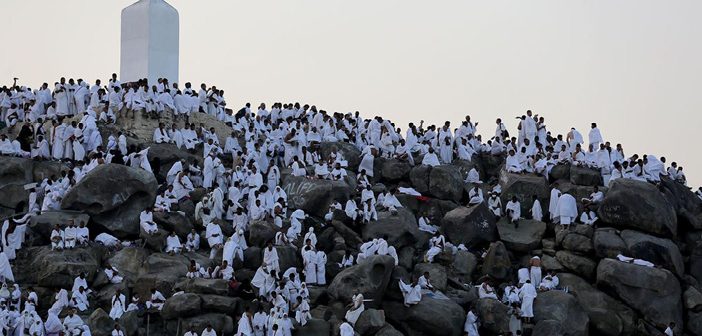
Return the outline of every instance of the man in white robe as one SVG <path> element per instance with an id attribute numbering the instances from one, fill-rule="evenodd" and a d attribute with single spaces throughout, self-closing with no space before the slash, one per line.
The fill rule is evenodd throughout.
<path id="1" fill-rule="evenodd" d="M 558 203 L 556 209 L 556 213 L 561 225 L 569 225 L 578 217 L 578 213 L 577 206 L 575 198 L 571 195 L 566 193 L 561 195 L 558 200 Z"/>
<path id="2" fill-rule="evenodd" d="M 505 209 L 505 213 L 509 218 L 511 223 L 515 224 L 515 227 L 518 228 L 519 222 L 518 222 L 521 217 L 521 203 L 517 200 L 516 196 L 512 196 L 512 199 L 506 204 Z"/>

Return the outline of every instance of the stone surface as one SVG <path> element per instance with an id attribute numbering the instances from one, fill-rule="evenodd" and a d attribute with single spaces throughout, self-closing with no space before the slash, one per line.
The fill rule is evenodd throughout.
<path id="1" fill-rule="evenodd" d="M 360 264 L 347 268 L 342 271 L 333 279 L 329 285 L 328 290 L 329 295 L 343 302 L 350 302 L 355 289 L 362 293 L 366 299 L 370 299 L 378 302 L 381 300 L 383 293 L 387 287 L 394 267 L 394 261 L 392 257 L 388 256 L 373 256 L 366 259 Z"/>
<path id="2" fill-rule="evenodd" d="M 677 218 L 674 208 L 662 193 L 653 185 L 649 183 L 627 179 L 618 179 L 611 182 L 607 193 L 598 211 L 598 217 L 605 223 L 622 228 L 630 228 L 658 235 L 672 236 L 677 233 Z"/>
<path id="3" fill-rule="evenodd" d="M 666 270 L 625 263 L 612 259 L 602 259 L 597 268 L 597 286 L 614 294 L 626 304 L 644 316 L 646 320 L 653 323 L 659 328 L 663 328 L 671 321 L 682 326 L 682 313 L 681 290 L 679 282 L 672 273 Z"/>
<path id="4" fill-rule="evenodd" d="M 632 230 L 625 230 L 621 232 L 621 237 L 625 243 L 629 252 L 628 256 L 645 260 L 661 266 L 680 276 L 685 272 L 682 256 L 677 246 L 671 240 L 657 237 Z"/>
<path id="5" fill-rule="evenodd" d="M 541 240 L 546 230 L 546 224 L 540 221 L 528 220 L 520 220 L 518 229 L 513 223 L 512 225 L 506 217 L 497 222 L 497 227 L 500 239 L 502 240 L 508 249 L 525 253 L 540 247 Z"/>
<path id="6" fill-rule="evenodd" d="M 485 204 L 469 207 L 458 207 L 446 214 L 441 222 L 441 230 L 447 239 L 456 245 L 461 244 L 469 246 L 483 242 L 490 242 L 494 241 L 498 238 L 496 225 L 494 216 Z"/>
<path id="7" fill-rule="evenodd" d="M 288 197 L 288 206 L 294 209 L 302 209 L 307 213 L 323 217 L 329 209 L 329 205 L 336 200 L 343 204 L 349 199 L 351 190 L 350 186 L 344 181 L 335 181 L 314 179 L 310 179 L 303 177 L 287 176 L 282 183 L 282 188 L 286 193 Z"/>
<path id="8" fill-rule="evenodd" d="M 549 291 L 539 293 L 534 302 L 534 321 L 537 322 L 551 320 L 556 321 L 560 324 L 563 335 L 568 336 L 589 335 L 589 318 L 576 299 L 573 295 L 560 291 Z"/>
<path id="9" fill-rule="evenodd" d="M 384 211 L 378 213 L 378 220 L 369 224 L 364 226 L 362 232 L 362 237 L 366 242 L 368 239 L 381 238 L 386 235 L 388 244 L 393 246 L 397 249 L 407 246 L 412 246 L 426 239 L 427 235 L 418 230 L 417 220 L 411 212 L 403 208 L 399 208 L 396 214 Z"/>
<path id="10" fill-rule="evenodd" d="M 512 275 L 511 263 L 508 252 L 505 246 L 502 242 L 499 241 L 491 244 L 483 261 L 482 271 L 484 275 L 488 275 L 493 278 L 499 280 L 506 280 Z"/>
<path id="11" fill-rule="evenodd" d="M 408 329 L 421 335 L 442 336 L 446 335 L 451 336 L 457 336 L 462 334 L 463 326 L 465 319 L 465 313 L 462 308 L 452 301 L 444 299 L 435 299 L 427 296 L 423 296 L 422 300 L 417 304 L 406 310 L 401 302 L 384 302 L 383 305 L 386 315 L 386 319 L 396 326 L 401 325 Z"/>

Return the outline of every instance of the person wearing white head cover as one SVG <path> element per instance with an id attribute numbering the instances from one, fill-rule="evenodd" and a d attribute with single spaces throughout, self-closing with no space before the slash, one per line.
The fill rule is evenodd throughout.
<path id="1" fill-rule="evenodd" d="M 233 265 L 234 259 L 235 257 L 239 257 L 239 259 L 243 261 L 243 252 L 242 247 L 238 245 L 237 240 L 233 239 L 236 234 L 231 237 L 226 240 L 228 241 L 224 244 L 223 251 L 223 261 L 227 261 L 228 265 Z"/>
<path id="2" fill-rule="evenodd" d="M 522 303 L 521 308 L 522 316 L 527 322 L 534 317 L 533 306 L 534 300 L 537 296 L 536 290 L 534 286 L 531 282 L 531 280 L 527 280 L 521 287 L 519 296 L 522 298 Z"/>
<path id="3" fill-rule="evenodd" d="M 558 219 L 557 209 L 558 203 L 559 197 L 560 199 L 561 194 L 560 190 L 556 189 L 558 188 L 558 184 L 554 184 L 554 186 L 551 190 L 550 195 L 549 208 L 549 212 L 550 218 L 552 222 L 556 223 Z"/>
<path id="4" fill-rule="evenodd" d="M 415 281 L 409 284 L 404 283 L 402 279 L 399 279 L 399 285 L 400 289 L 403 295 L 404 303 L 405 307 L 409 307 L 411 305 L 415 305 L 421 301 L 422 293 L 421 286 Z"/>
<path id="5" fill-rule="evenodd" d="M 157 224 L 153 220 L 153 213 L 148 206 L 144 211 L 141 212 L 140 217 L 140 226 L 148 235 L 152 235 L 158 232 L 158 228 Z"/>
<path id="6" fill-rule="evenodd" d="M 543 210 L 540 203 L 539 199 L 535 196 L 534 195 L 534 200 L 533 205 L 531 211 L 532 219 L 536 220 L 537 221 L 542 221 L 543 219 Z"/>
<path id="7" fill-rule="evenodd" d="M 316 254 L 316 268 L 317 284 L 321 286 L 326 285 L 326 270 L 327 256 L 325 252 L 320 250 Z"/>
<path id="8" fill-rule="evenodd" d="M 569 225 L 578 217 L 578 213 L 576 201 L 572 195 L 568 194 L 563 194 L 558 198 L 558 203 L 556 208 L 556 212 L 559 219 L 561 225 Z"/>
<path id="9" fill-rule="evenodd" d="M 276 249 L 270 241 L 267 246 L 264 250 L 263 264 L 266 265 L 269 270 L 275 270 L 277 274 L 280 272 L 279 257 Z"/>
<path id="10" fill-rule="evenodd" d="M 474 186 L 474 187 L 470 189 L 469 194 L 469 201 L 468 206 L 471 206 L 483 203 L 484 202 L 484 198 L 482 189 L 477 185 Z"/>
<path id="11" fill-rule="evenodd" d="M 310 227 L 308 231 L 305 235 L 303 241 L 303 242 L 307 242 L 308 238 L 311 242 L 311 246 L 316 247 L 317 243 L 317 238 L 315 233 L 314 232 L 314 228 L 312 227 Z"/>
<path id="12" fill-rule="evenodd" d="M 471 168 L 471 169 L 468 173 L 464 182 L 469 183 L 471 183 L 482 184 L 479 173 L 475 168 Z"/>
<path id="13" fill-rule="evenodd" d="M 428 153 L 425 154 L 422 160 L 422 165 L 435 166 L 441 165 L 437 155 L 432 147 L 430 147 Z"/>
<path id="14" fill-rule="evenodd" d="M 345 315 L 345 319 L 352 325 L 354 325 L 362 313 L 365 309 L 364 302 L 364 298 L 363 294 L 358 291 L 358 289 L 354 289 L 354 294 L 352 297 L 351 303 L 347 305 L 348 309 Z"/>
<path id="15" fill-rule="evenodd" d="M 304 269 L 305 278 L 305 282 L 310 285 L 317 284 L 317 276 L 316 272 L 317 268 L 317 254 L 310 246 L 306 246 L 305 250 L 302 254 Z"/>
<path id="16" fill-rule="evenodd" d="M 372 177 L 374 173 L 373 170 L 374 159 L 375 159 L 373 152 L 375 149 L 375 147 L 371 145 L 363 148 L 361 155 L 363 156 L 358 168 L 358 171 L 365 171 L 366 175 Z"/>

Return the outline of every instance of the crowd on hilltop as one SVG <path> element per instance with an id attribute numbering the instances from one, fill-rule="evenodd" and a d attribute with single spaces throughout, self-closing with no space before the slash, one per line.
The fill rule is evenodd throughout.
<path id="1" fill-rule="evenodd" d="M 552 169 L 562 163 L 599 170 L 605 185 L 620 178 L 659 183 L 662 175 L 686 185 L 683 167 L 652 155 L 625 155 L 623 146 L 608 143 L 594 122 L 589 128 L 587 141 L 575 127 L 562 134 L 549 132 L 544 117 L 529 111 L 520 116 L 516 133 L 512 135 L 500 118 L 495 121 L 494 132 L 477 134 L 478 123 L 467 116 L 457 125 L 447 121 L 441 126 L 410 123 L 404 131 L 380 115 L 366 120 L 358 113 L 334 113 L 299 103 L 260 104 L 254 111 L 248 103 L 240 109 L 229 108 L 223 90 L 202 83 L 198 89 L 169 81 L 121 83 L 114 73 L 104 87 L 99 79 L 92 85 L 83 80 L 62 79 L 51 86 L 44 82 L 37 90 L 15 84 L 0 88 L 0 154 L 42 160 L 61 160 L 70 163 L 70 169 L 30 186 L 27 215 L 10 219 L 3 226 L 3 252 L 0 256 L 0 271 L 7 280 L 13 280 L 10 264 L 24 239 L 22 228 L 35 213 L 60 209 L 62 197 L 92 170 L 104 163 L 117 163 L 152 172 L 147 147 L 128 146 L 126 132 L 111 133 L 105 142 L 98 127 L 143 113 L 157 118 L 172 113 L 172 125 L 161 124 L 153 131 L 153 143 L 170 143 L 189 152 L 203 147 L 203 159 L 177 162 L 167 172 L 154 206 L 143 210 L 138 220 L 146 235 L 156 235 L 161 228 L 153 221 L 153 212 L 167 212 L 197 188 L 204 188 L 208 194 L 196 205 L 195 218 L 203 224 L 204 232 L 192 231 L 183 242 L 175 232 L 168 233 L 164 252 L 175 254 L 209 249 L 210 260 L 223 253 L 218 267 L 204 267 L 193 261 L 186 277 L 221 278 L 237 284 L 233 267 L 236 259 L 243 260 L 248 243 L 246 236 L 251 223 L 268 219 L 279 230 L 264 250 L 263 262 L 251 282 L 255 296 L 274 305 L 270 312 L 247 310 L 238 323 L 238 335 L 290 334 L 292 329 L 310 319 L 309 286 L 326 286 L 327 254 L 318 249 L 315 229 L 304 230 L 305 211 L 288 207 L 288 196 L 281 186 L 281 169 L 290 168 L 292 176 L 343 181 L 354 173 L 358 189 L 346 203 L 332 203 L 324 220 L 330 223 L 341 211 L 357 225 L 372 225 L 381 210 L 396 213 L 402 206 L 397 194 L 421 195 L 413 188 L 395 188 L 379 193 L 372 190 L 376 157 L 390 158 L 416 165 L 438 166 L 459 160 L 470 161 L 477 155 L 504 156 L 506 172 L 517 174 L 535 174 L 547 178 Z M 84 322 L 73 312 L 61 322 L 57 315 L 65 308 L 83 311 L 89 308 L 90 287 L 78 279 L 72 291 L 60 291 L 45 322 L 33 310 L 37 298 L 28 287 L 28 295 L 11 293 L 3 305 L 8 317 L 1 317 L 2 328 L 26 328 L 30 335 L 51 335 L 61 330 L 77 336 L 90 334 Z M 542 275 L 537 256 L 529 269 L 520 270 L 519 282 L 501 298 L 514 310 L 515 335 L 520 321 L 533 318 L 532 303 L 538 291 L 558 288 L 557 274 Z M 542 206 L 536 201 L 529 215 L 523 214 L 516 198 L 502 205 L 499 185 L 484 186 L 479 170 L 471 169 L 464 180 L 476 186 L 470 190 L 468 206 L 485 203 L 497 217 L 506 217 L 517 226 L 523 217 L 544 220 Z M 573 197 L 553 189 L 548 209 L 551 216 L 547 219 L 564 225 L 577 221 L 591 225 L 598 220 L 589 206 L 579 214 Z M 91 240 L 86 223 L 73 223 L 67 227 L 55 226 L 50 238 L 54 250 L 78 248 Z M 116 319 L 131 309 L 160 309 L 167 298 L 154 288 L 151 298 L 132 297 L 129 301 L 119 291 L 113 299 L 110 316 Z M 398 262 L 397 252 L 384 236 L 360 244 L 357 255 L 347 252 L 339 266 L 350 267 L 373 255 L 390 255 Z M 433 234 L 424 257 L 428 263 L 441 252 L 470 248 L 447 240 L 428 216 L 418 218 L 418 229 Z M 400 283 L 407 307 L 420 302 L 422 295 L 440 296 L 427 273 Z M 361 151 L 358 169 L 353 172 L 340 147 L 323 157 L 318 146 L 324 142 L 346 142 Z M 281 269 L 275 246 L 301 246 L 302 269 Z M 340 331 L 342 336 L 354 335 L 354 325 L 364 308 L 363 293 L 355 293 Z M 217 134 L 216 129 L 188 122 L 194 113 L 207 113 L 232 128 L 230 134 Z M 127 244 L 104 232 L 93 240 L 114 249 Z M 477 336 L 477 317 L 471 309 L 467 316 L 465 332 Z M 494 289 L 486 282 L 479 285 L 480 297 L 498 297 Z M 108 265 L 104 271 L 115 284 L 124 280 L 118 270 Z M 597 204 L 604 196 L 597 188 L 584 204 Z M 226 238 L 219 223 L 224 221 L 233 227 L 235 234 Z M 201 335 L 214 335 L 211 328 L 201 331 Z M 117 327 L 112 335 L 123 335 Z M 185 335 L 198 335 L 193 329 Z"/>

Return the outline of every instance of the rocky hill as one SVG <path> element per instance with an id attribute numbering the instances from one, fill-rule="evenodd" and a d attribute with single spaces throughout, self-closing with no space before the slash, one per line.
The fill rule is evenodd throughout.
<path id="1" fill-rule="evenodd" d="M 358 335 L 462 335 L 468 307 L 476 307 L 482 335 L 503 335 L 509 331 L 508 307 L 494 299 L 478 297 L 477 284 L 487 277 L 498 291 L 516 281 L 517 271 L 539 255 L 544 271 L 557 271 L 562 289 L 539 293 L 534 305 L 534 324 L 524 326 L 532 335 L 660 335 L 670 322 L 676 322 L 676 334 L 702 335 L 702 202 L 687 187 L 664 178 L 659 185 L 619 178 L 604 189 L 606 196 L 596 211 L 600 219 L 596 227 L 579 224 L 567 230 L 542 221 L 524 220 L 517 229 L 504 219 L 496 221 L 485 204 L 467 207 L 469 185 L 463 181 L 469 169 L 477 168 L 483 181 L 496 181 L 501 187 L 503 204 L 516 195 L 526 215 L 536 194 L 547 215 L 551 182 L 558 182 L 558 189 L 573 194 L 582 210 L 581 198 L 586 198 L 601 181 L 598 172 L 586 168 L 563 165 L 556 167 L 549 178 L 507 173 L 503 168 L 504 158 L 485 155 L 443 166 L 414 166 L 393 159 L 375 158 L 373 185 L 375 193 L 399 186 L 413 188 L 424 196 L 399 195 L 403 207 L 396 213 L 378 212 L 378 220 L 359 228 L 340 212 L 328 226 L 322 218 L 333 201 L 344 202 L 357 194 L 354 176 L 343 181 L 316 180 L 292 176 L 283 168 L 282 187 L 287 192 L 290 209 L 303 209 L 312 216 L 304 221 L 303 233 L 313 226 L 319 239 L 318 248 L 328 253 L 327 286 L 310 286 L 312 320 L 295 330 L 296 335 L 337 335 L 353 291 L 359 289 L 368 301 L 355 329 Z M 150 144 L 157 121 L 137 114 L 136 119 L 121 119 L 118 125 L 100 126 L 104 141 L 119 128 L 127 131 L 130 143 L 151 147 L 149 160 L 160 159 L 159 175 L 109 163 L 90 172 L 63 198 L 60 211 L 35 215 L 28 227 L 25 245 L 12 266 L 18 283 L 33 287 L 40 296 L 39 312 L 47 311 L 58 288 L 71 288 L 75 276 L 84 271 L 95 294 L 86 318 L 94 336 L 109 335 L 114 324 L 107 314 L 114 291 L 148 297 L 153 286 L 169 298 L 160 314 L 127 313 L 118 321 L 128 335 L 182 335 L 187 325 L 202 330 L 210 322 L 220 335 L 234 335 L 238 319 L 253 298 L 231 296 L 226 280 L 186 279 L 190 258 L 205 266 L 216 266 L 206 251 L 171 256 L 162 252 L 166 231 L 175 231 L 183 241 L 192 228 L 203 231 L 201 222 L 194 219 L 195 205 L 206 192 L 197 190 L 177 205 L 180 212 L 153 213 L 161 232 L 154 237 L 144 237 L 138 222 L 139 212 L 153 204 L 160 183 L 171 165 L 181 158 L 202 160 L 201 147 L 196 154 L 177 149 L 173 144 Z M 39 181 L 68 167 L 61 163 L 2 157 L 0 161 L 0 204 L 7 208 L 21 207 L 28 195 L 21 185 Z M 73 219 L 88 221 L 92 237 L 104 231 L 124 240 L 142 240 L 140 245 L 111 252 L 100 246 L 58 252 L 50 250 L 48 238 L 52 225 Z M 262 249 L 275 233 L 271 221 L 251 224 L 244 261 L 234 264 L 236 279 L 249 282 L 262 262 Z M 343 270 L 337 265 L 347 249 L 355 255 L 363 241 L 384 236 L 398 252 L 398 266 L 390 256 L 377 256 Z M 450 299 L 425 295 L 417 305 L 405 308 L 397 281 L 429 272 L 436 287 Z M 449 242 L 469 248 L 456 253 L 442 252 L 429 264 L 423 259 L 431 236 L 417 228 L 417 217 L 428 214 Z M 337 147 L 349 161 L 355 176 L 360 160 L 360 151 L 346 143 L 322 143 L 319 150 L 324 158 Z M 299 242 L 296 247 L 277 246 L 281 269 L 302 266 Z M 216 128 L 222 142 L 231 128 L 203 114 L 195 113 L 190 122 Z M 124 273 L 125 282 L 111 285 L 101 270 L 108 262 Z M 618 254 L 649 261 L 657 267 L 640 266 L 616 260 Z M 233 234 L 231 225 L 221 225 L 225 235 Z M 186 294 L 170 296 L 181 290 Z"/>

